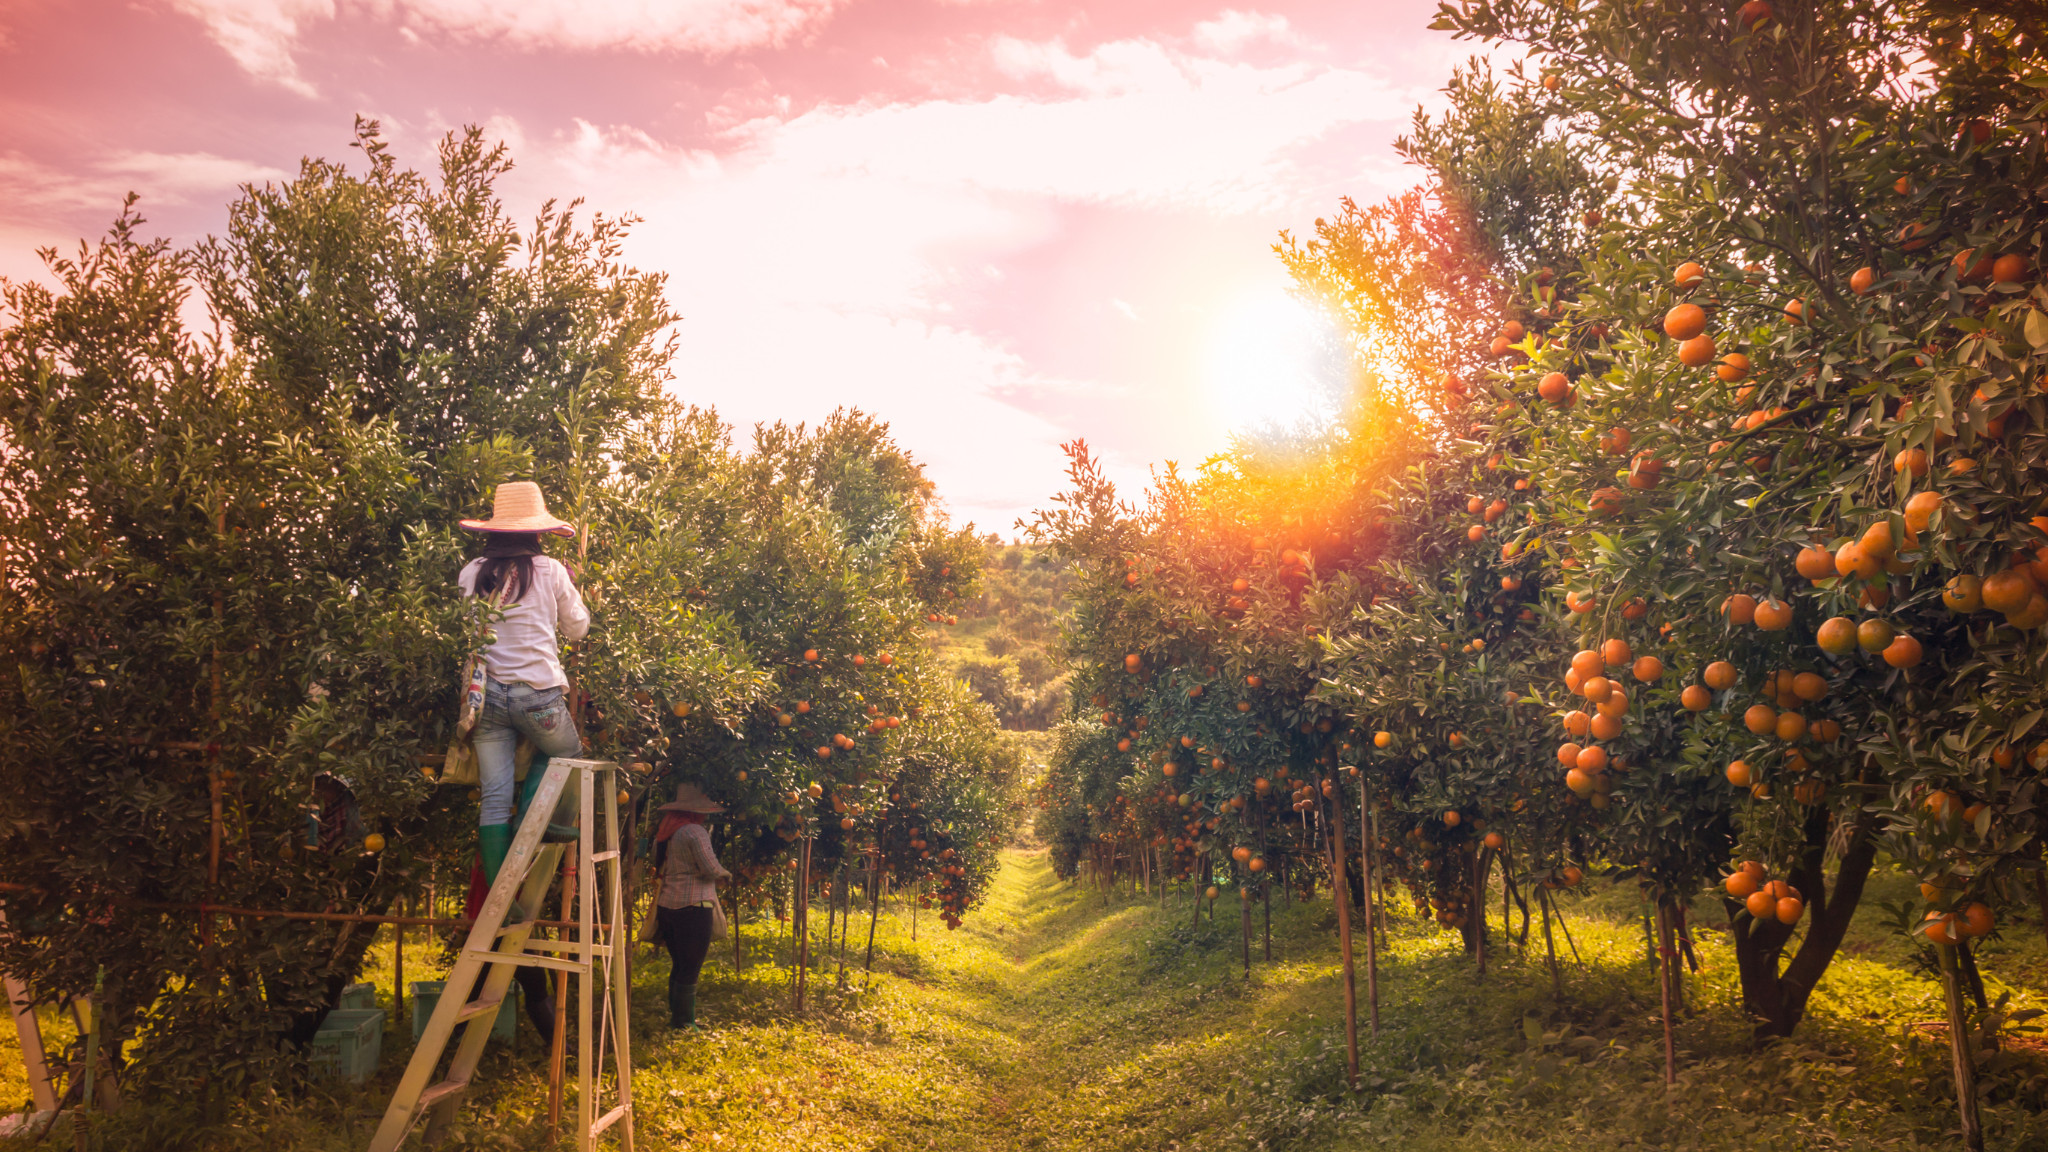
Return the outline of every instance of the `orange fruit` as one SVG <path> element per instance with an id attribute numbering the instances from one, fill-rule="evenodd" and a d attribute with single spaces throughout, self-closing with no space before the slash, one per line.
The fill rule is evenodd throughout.
<path id="1" fill-rule="evenodd" d="M 1706 314 L 1697 304 L 1682 303 L 1668 310 L 1663 325 L 1666 335 L 1680 341 L 1689 340 L 1703 333 L 1706 325 Z"/>
<path id="2" fill-rule="evenodd" d="M 1908 668 L 1916 666 L 1923 658 L 1923 649 L 1921 643 L 1911 635 L 1901 633 L 1882 651 L 1885 662 L 1895 668 Z"/>
<path id="3" fill-rule="evenodd" d="M 1776 901 L 1775 914 L 1779 922 L 1788 925 L 1795 924 L 1803 913 L 1803 902 L 1797 897 L 1787 896 Z"/>
<path id="4" fill-rule="evenodd" d="M 1703 333 L 1680 343 L 1678 355 L 1680 362 L 1687 367 L 1695 368 L 1705 366 L 1713 361 L 1718 351 L 1713 336 Z"/>
<path id="5" fill-rule="evenodd" d="M 1765 920 L 1775 916 L 1777 900 L 1766 891 L 1760 890 L 1747 897 L 1744 906 L 1752 917 L 1758 920 Z"/>
<path id="6" fill-rule="evenodd" d="M 1990 910 L 1985 904 L 1973 902 L 1964 906 L 1960 911 L 1960 934 L 1966 937 L 1979 937 L 1989 934 L 1995 925 L 1994 919 Z"/>
<path id="7" fill-rule="evenodd" d="M 2023 569 L 2009 568 L 1983 578 L 1980 588 L 1983 607 L 2009 614 L 2025 608 L 2030 598 L 2038 591 L 2031 577 Z"/>
<path id="8" fill-rule="evenodd" d="M 1721 381 L 1731 383 L 1739 382 L 1747 378 L 1752 368 L 1750 359 L 1744 354 L 1736 352 L 1723 356 L 1720 364 L 1716 369 L 1717 376 Z"/>
<path id="9" fill-rule="evenodd" d="M 1924 449 L 1915 447 L 1902 450 L 1895 455 L 1893 462 L 1895 473 L 1910 473 L 1915 479 L 1924 477 L 1927 473 L 1929 465 L 1928 456 Z"/>
<path id="10" fill-rule="evenodd" d="M 1721 607 L 1721 611 L 1725 618 L 1737 625 L 1748 625 L 1754 622 L 1757 603 L 1754 598 L 1746 594 L 1738 593 L 1726 598 Z"/>
<path id="11" fill-rule="evenodd" d="M 1570 665 L 1571 669 L 1580 673 L 1582 678 L 1588 678 L 1601 674 L 1605 667 L 1605 662 L 1600 652 L 1593 649 L 1583 649 L 1573 655 Z"/>
<path id="12" fill-rule="evenodd" d="M 2028 604 L 2018 612 L 2007 614 L 2004 620 L 2007 624 L 2022 630 L 2033 630 L 2048 622 L 2048 597 L 2036 592 L 2029 600 Z"/>
<path id="13" fill-rule="evenodd" d="M 1730 897 L 1740 900 L 1745 900 L 1758 889 L 1756 878 L 1746 872 L 1739 870 L 1724 878 L 1724 889 Z"/>
<path id="14" fill-rule="evenodd" d="M 1460 825 L 1462 818 L 1460 813 L 1454 810 L 1448 810 L 1442 815 L 1443 823 L 1448 827 L 1454 827 Z"/>
<path id="15" fill-rule="evenodd" d="M 1629 663 L 1632 658 L 1630 646 L 1623 638 L 1609 638 L 1600 648 L 1606 666 L 1617 666 Z"/>
<path id="16" fill-rule="evenodd" d="M 1505 844 L 1504 836 L 1497 832 L 1488 832 L 1484 837 L 1483 842 L 1485 847 L 1497 851 L 1503 848 Z"/>
<path id="17" fill-rule="evenodd" d="M 1622 721 L 1617 717 L 1603 713 L 1590 718 L 1589 731 L 1592 737 L 1599 740 L 1614 740 L 1622 734 L 1623 728 Z"/>
<path id="18" fill-rule="evenodd" d="M 1769 735 L 1777 729 L 1778 713 L 1767 704 L 1756 704 L 1747 709 L 1744 714 L 1744 722 L 1749 731 L 1757 735 Z"/>
<path id="19" fill-rule="evenodd" d="M 1726 778 L 1732 786 L 1740 788 L 1749 788 L 1755 781 L 1753 768 L 1747 762 L 1740 760 L 1735 760 L 1728 765 L 1725 771 Z"/>
<path id="20" fill-rule="evenodd" d="M 1853 292 L 1858 295 L 1863 295 L 1869 292 L 1876 282 L 1876 275 L 1873 268 L 1865 266 L 1852 273 L 1850 280 L 1850 286 Z"/>
<path id="21" fill-rule="evenodd" d="M 1908 528 L 1916 532 L 1928 530 L 1935 512 L 1940 509 L 1941 499 L 1937 493 L 1930 491 L 1922 491 L 1909 498 L 1904 508 L 1903 517 Z"/>
<path id="22" fill-rule="evenodd" d="M 1587 773 L 1573 766 L 1566 773 L 1565 780 L 1567 787 L 1574 793 L 1582 797 L 1591 794 L 1594 790 L 1594 783 L 1592 777 Z"/>
<path id="23" fill-rule="evenodd" d="M 1795 567 L 1800 575 L 1812 581 L 1833 578 L 1837 576 L 1833 554 L 1828 549 L 1816 545 L 1804 548 L 1800 551 L 1795 561 Z"/>
<path id="24" fill-rule="evenodd" d="M 1377 731 L 1373 738 L 1373 742 L 1376 748 L 1385 749 L 1391 744 L 1392 737 L 1390 732 L 1384 731 Z"/>
<path id="25" fill-rule="evenodd" d="M 1999 257 L 1993 263 L 1992 279 L 1997 282 L 2017 283 L 2028 271 L 2029 263 L 2025 255 L 2010 253 Z"/>
<path id="26" fill-rule="evenodd" d="M 1775 734 L 1779 740 L 1790 743 L 1798 740 L 1806 734 L 1808 725 L 1805 717 L 1798 712 L 1786 711 L 1776 717 Z"/>
<path id="27" fill-rule="evenodd" d="M 1467 530 L 1466 536 L 1469 541 L 1476 542 L 1483 540 L 1485 533 L 1485 528 L 1479 524 L 1473 524 Z"/>
<path id="28" fill-rule="evenodd" d="M 1539 395 L 1545 400 L 1553 404 L 1563 404 L 1570 394 L 1571 388 L 1568 378 L 1561 372 L 1553 371 L 1544 376 L 1538 386 Z"/>
<path id="29" fill-rule="evenodd" d="M 1576 767 L 1585 772 L 1592 773 L 1602 771 L 1609 765 L 1609 757 L 1607 751 L 1599 745 L 1589 745 L 1579 751 L 1576 761 Z"/>
<path id="30" fill-rule="evenodd" d="M 1717 691 L 1728 689 L 1736 684 L 1737 674 L 1733 665 L 1726 661 L 1717 661 L 1709 664 L 1704 671 L 1703 678 L 1708 686 Z"/>
<path id="31" fill-rule="evenodd" d="M 1674 281 L 1679 290 L 1689 290 L 1704 282 L 1705 269 L 1697 262 L 1687 261 L 1680 264 L 1674 272 Z"/>
<path id="32" fill-rule="evenodd" d="M 1574 742 L 1568 742 L 1560 746 L 1557 754 L 1560 764 L 1568 768 L 1576 767 L 1579 754 L 1583 750 L 1582 746 Z"/>
<path id="33" fill-rule="evenodd" d="M 1827 695 L 1829 688 L 1827 681 L 1819 675 L 1811 672 L 1803 672 L 1794 676 L 1792 692 L 1801 699 L 1809 702 L 1818 701 Z"/>
<path id="34" fill-rule="evenodd" d="M 1803 325 L 1805 318 L 1805 307 L 1802 299 L 1793 299 L 1786 306 L 1783 314 L 1787 323 L 1796 326 Z"/>
<path id="35" fill-rule="evenodd" d="M 1758 628 L 1768 631 L 1784 630 L 1792 623 L 1793 613 L 1791 607 L 1784 602 L 1771 597 L 1757 605 L 1752 616 Z"/>
<path id="36" fill-rule="evenodd" d="M 1857 642 L 1863 650 L 1874 654 L 1883 652 L 1891 643 L 1895 635 L 1894 629 L 1888 621 L 1873 618 L 1865 620 L 1857 626 Z"/>
<path id="37" fill-rule="evenodd" d="M 1590 729 L 1592 720 L 1588 713 L 1581 710 L 1574 710 L 1565 714 L 1562 720 L 1563 725 L 1568 734 L 1575 736 L 1584 736 Z"/>
<path id="38" fill-rule="evenodd" d="M 1955 931 L 1957 919 L 1954 915 L 1931 911 L 1925 916 L 1923 933 L 1930 943 L 1946 946 L 1956 944 L 1959 938 Z"/>
<path id="39" fill-rule="evenodd" d="M 1837 573 L 1842 576 L 1871 579 L 1881 571 L 1881 558 L 1870 555 L 1860 542 L 1849 542 L 1836 551 L 1834 560 Z"/>
<path id="40" fill-rule="evenodd" d="M 1597 711 L 1599 715 L 1617 718 L 1627 713 L 1629 699 L 1625 691 L 1618 685 L 1610 681 L 1609 691 L 1604 699 L 1598 702 Z"/>
<path id="41" fill-rule="evenodd" d="M 1712 703 L 1712 693 L 1702 685 L 1689 685 L 1681 692 L 1681 704 L 1688 710 L 1697 712 L 1706 710 Z"/>
<path id="42" fill-rule="evenodd" d="M 1880 520 L 1868 526 L 1860 541 L 1861 546 L 1866 554 L 1881 562 L 1891 559 L 1899 550 L 1892 533 L 1889 520 Z"/>
<path id="43" fill-rule="evenodd" d="M 1645 655 L 1637 658 L 1633 663 L 1631 670 L 1634 677 L 1640 682 L 1653 683 L 1660 679 L 1664 673 L 1664 666 L 1657 657 Z"/>

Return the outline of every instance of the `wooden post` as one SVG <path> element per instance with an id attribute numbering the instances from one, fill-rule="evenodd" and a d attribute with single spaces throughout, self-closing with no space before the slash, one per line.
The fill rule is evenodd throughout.
<path id="1" fill-rule="evenodd" d="M 550 1049 L 548 1106 L 550 1141 L 558 1134 L 563 1106 L 563 1087 L 565 1071 L 568 1007 L 569 973 L 565 970 L 557 970 L 554 999 L 555 1017 Z M 574 859 L 564 863 L 558 916 L 566 919 L 576 898 L 577 874 Z M 557 929 L 556 939 L 565 939 L 562 930 Z"/>
<path id="2" fill-rule="evenodd" d="M 1976 1095 L 1976 1080 L 1956 950 L 1968 946 L 1960 943 L 1955 945 L 1937 945 L 1936 950 L 1939 957 L 1948 1019 L 1953 1070 L 1964 1146 L 1972 1152 L 1981 1152 L 1984 1145 L 1983 1134 Z"/>
<path id="3" fill-rule="evenodd" d="M 1380 1028 L 1377 982 L 1377 958 L 1378 946 L 1376 934 L 1379 918 L 1376 913 L 1372 856 L 1376 847 L 1370 817 L 1369 786 L 1361 772 L 1361 835 L 1360 856 L 1362 886 L 1365 894 L 1364 912 L 1366 919 L 1368 1017 L 1371 1034 L 1376 1037 Z"/>
<path id="4" fill-rule="evenodd" d="M 1477 979 L 1483 980 L 1486 969 L 1486 930 L 1484 889 L 1485 879 L 1490 863 L 1490 854 L 1487 850 L 1481 849 L 1474 852 L 1471 870 L 1472 914 L 1476 920 L 1474 941 Z"/>
<path id="5" fill-rule="evenodd" d="M 804 1011 L 810 943 L 807 924 L 812 850 L 812 840 L 807 836 L 802 840 L 795 910 L 792 920 L 792 930 L 796 937 L 797 968 L 795 987 L 795 1011 L 800 1014 Z"/>
<path id="6" fill-rule="evenodd" d="M 872 899 L 870 927 L 864 964 L 864 975 L 871 977 L 874 946 L 879 915 L 879 909 L 886 883 L 886 875 L 882 872 L 880 852 L 872 856 L 874 881 L 871 885 L 871 895 Z"/>
<path id="7" fill-rule="evenodd" d="M 58 1100 L 51 1085 L 46 1052 L 31 996 L 25 984 L 11 976 L 6 976 L 4 980 L 26 1069 L 32 1103 L 37 1111 L 54 1113 L 58 1108 Z"/>
<path id="8" fill-rule="evenodd" d="M 404 982 L 403 978 L 405 930 L 404 925 L 394 925 L 394 1018 L 402 1018 L 404 1014 Z"/>
<path id="9" fill-rule="evenodd" d="M 1537 897 L 1542 918 L 1543 930 L 1547 961 L 1553 980 L 1553 998 L 1562 999 L 1561 978 L 1554 945 L 1548 889 L 1538 884 Z"/>
<path id="10" fill-rule="evenodd" d="M 1332 811 L 1336 818 L 1331 823 L 1332 894 L 1337 913 L 1344 984 L 1347 1050 L 1347 1082 L 1354 1092 L 1358 1086 L 1357 1012 L 1352 942 L 1349 912 L 1349 894 L 1344 871 L 1345 850 L 1343 836 L 1342 792 L 1334 775 L 1324 777 L 1332 790 Z"/>
<path id="11" fill-rule="evenodd" d="M 1241 915 L 1241 933 L 1244 977 L 1249 980 L 1251 961 L 1250 939 L 1251 935 L 1251 903 L 1248 889 L 1241 889 L 1240 897 Z"/>
<path id="12" fill-rule="evenodd" d="M 1671 940 L 1671 921 L 1666 903 L 1660 898 L 1656 908 L 1656 922 L 1658 949 L 1660 964 L 1661 1006 L 1665 1056 L 1665 1079 L 1667 1086 L 1675 1084 L 1675 1045 L 1673 1019 L 1673 983 L 1675 976 L 1672 963 L 1674 951 Z"/>

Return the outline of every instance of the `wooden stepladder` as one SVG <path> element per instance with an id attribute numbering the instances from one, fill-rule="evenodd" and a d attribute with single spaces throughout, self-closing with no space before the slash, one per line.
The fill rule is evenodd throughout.
<path id="1" fill-rule="evenodd" d="M 624 883 L 620 847 L 615 763 L 588 760 L 551 759 L 481 911 L 446 980 L 445 988 L 369 1148 L 369 1152 L 396 1152 L 416 1123 L 425 1122 L 424 1143 L 433 1145 L 449 1125 L 477 1067 L 498 1011 L 505 1004 L 517 965 L 533 965 L 577 974 L 578 1077 L 576 1149 L 591 1152 L 603 1131 L 617 1125 L 625 1152 L 633 1151 L 629 994 L 625 965 L 631 942 L 624 939 Z M 548 823 L 577 826 L 578 891 L 574 939 L 533 939 L 531 921 L 555 879 L 568 844 L 543 842 Z M 432 1079 L 458 1024 L 467 1024 L 443 1080 Z M 527 913 L 518 923 L 505 923 L 515 901 Z M 462 1001 L 481 973 L 484 979 L 475 1000 Z M 598 805 L 603 807 L 602 836 L 597 827 Z M 608 1055 L 613 1073 L 603 1074 Z"/>

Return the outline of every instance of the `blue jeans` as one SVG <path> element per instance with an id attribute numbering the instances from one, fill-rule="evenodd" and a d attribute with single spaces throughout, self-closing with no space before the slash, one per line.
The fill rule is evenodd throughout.
<path id="1" fill-rule="evenodd" d="M 581 738 L 572 719 L 563 688 L 535 689 L 522 683 L 508 684 L 488 679 L 485 700 L 474 731 L 473 743 L 477 756 L 481 795 L 479 826 L 510 822 L 515 806 L 515 752 L 520 735 L 527 736 L 541 756 L 568 757 L 581 751 Z"/>

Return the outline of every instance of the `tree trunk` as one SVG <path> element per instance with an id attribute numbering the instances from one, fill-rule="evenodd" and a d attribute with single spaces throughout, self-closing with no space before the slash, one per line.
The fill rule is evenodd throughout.
<path id="1" fill-rule="evenodd" d="M 1775 921 L 1758 921 L 1743 915 L 1740 902 L 1723 899 L 1729 914 L 1745 1009 L 1756 1019 L 1755 1036 L 1759 1039 L 1790 1036 L 1802 1018 L 1809 998 L 1838 951 L 1856 909 L 1877 850 L 1869 817 L 1859 817 L 1830 892 L 1823 867 L 1831 820 L 1828 811 L 1817 807 L 1807 818 L 1804 849 L 1788 880 L 1807 902 L 1808 930 L 1800 947 L 1781 972 L 1779 965 L 1783 950 L 1795 928 Z"/>

